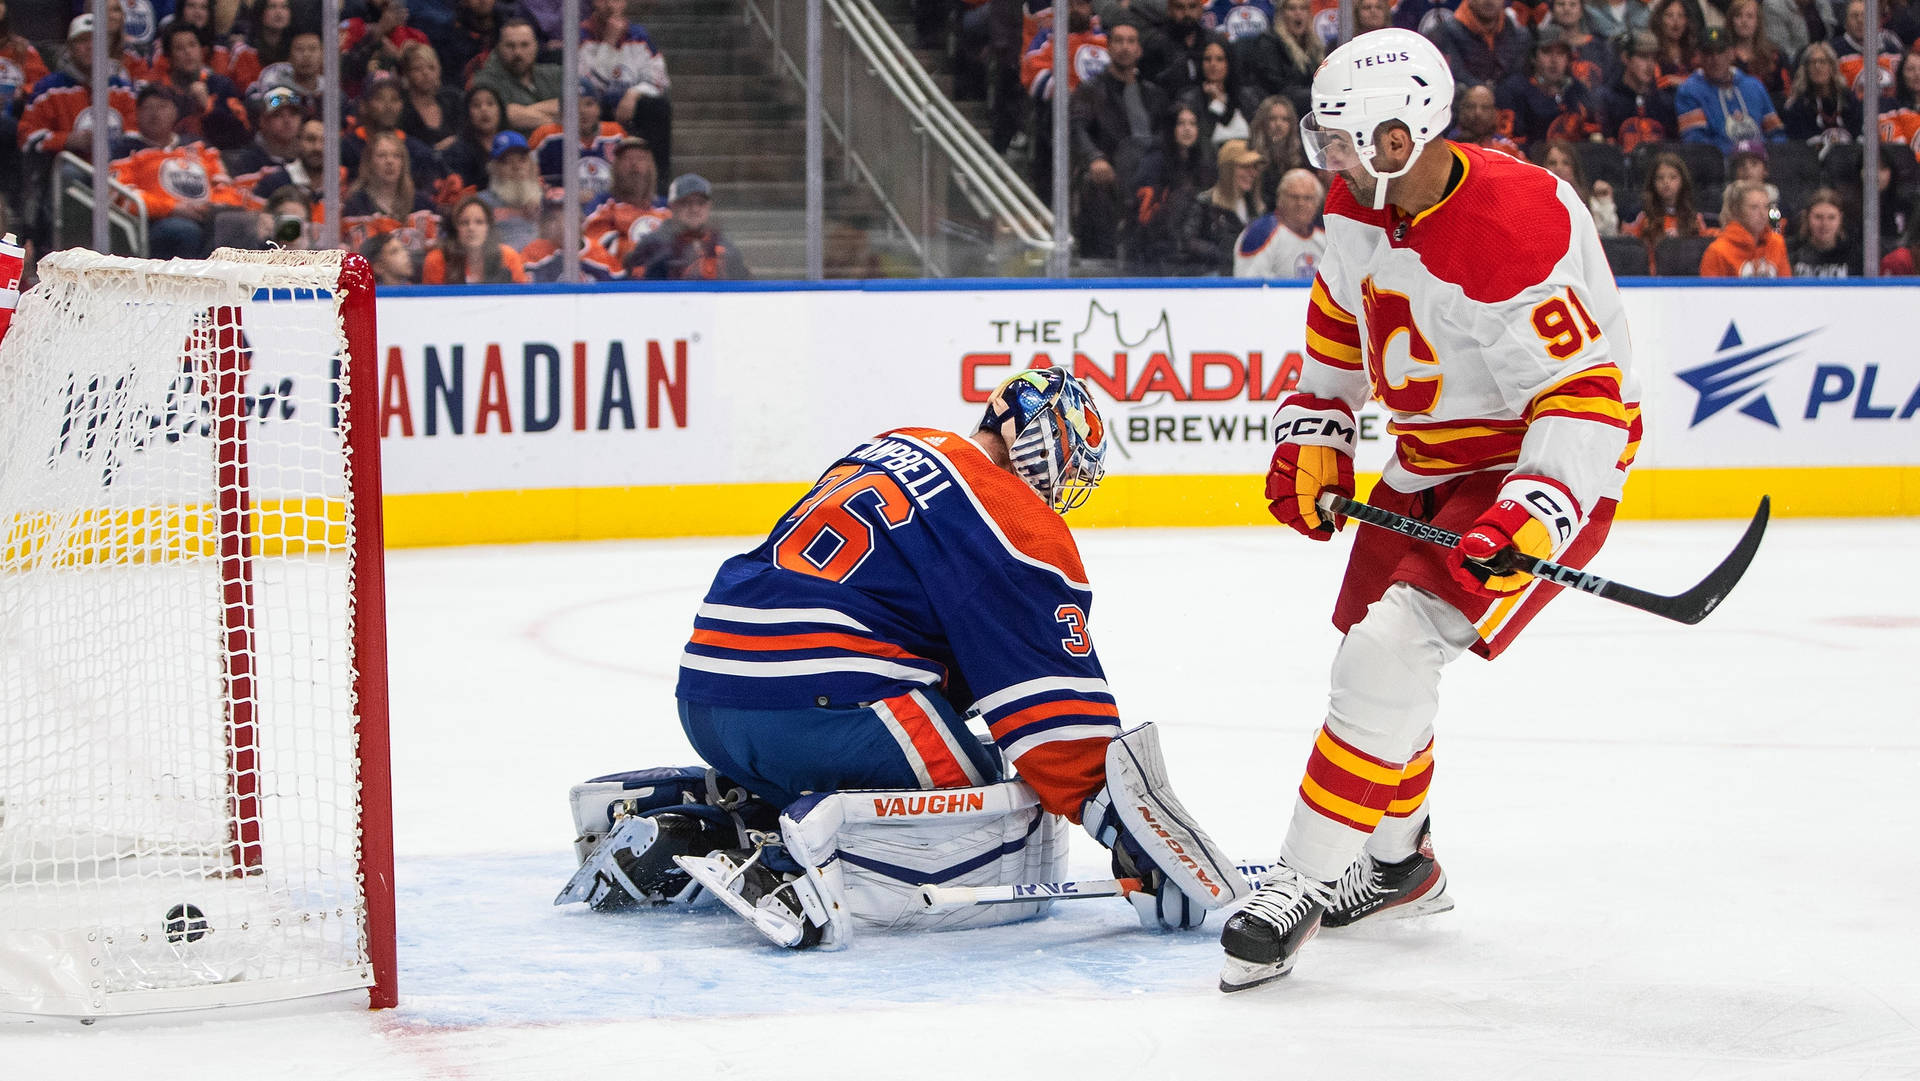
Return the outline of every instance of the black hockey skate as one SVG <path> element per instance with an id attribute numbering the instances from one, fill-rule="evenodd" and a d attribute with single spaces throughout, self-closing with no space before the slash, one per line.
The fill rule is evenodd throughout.
<path id="1" fill-rule="evenodd" d="M 1228 955 L 1220 976 L 1220 990 L 1231 993 L 1275 981 L 1291 972 L 1296 954 L 1319 929 L 1323 915 L 1333 898 L 1333 884 L 1308 879 L 1283 863 L 1267 874 L 1246 904 L 1227 921 L 1220 940 Z"/>
<path id="2" fill-rule="evenodd" d="M 667 812 L 638 817 L 621 816 L 555 899 L 556 905 L 585 900 L 594 910 L 616 910 L 644 904 L 692 903 L 702 889 L 673 859 L 679 855 L 703 855 L 737 840 L 737 832 L 694 815 Z"/>
<path id="3" fill-rule="evenodd" d="M 1429 823 L 1423 824 L 1414 855 L 1394 863 L 1381 863 L 1365 852 L 1347 871 L 1336 886 L 1334 898 L 1322 918 L 1322 925 L 1331 928 L 1345 927 L 1366 918 L 1394 919 L 1428 915 L 1453 909 L 1453 901 L 1447 894 L 1447 878 L 1434 856 Z"/>

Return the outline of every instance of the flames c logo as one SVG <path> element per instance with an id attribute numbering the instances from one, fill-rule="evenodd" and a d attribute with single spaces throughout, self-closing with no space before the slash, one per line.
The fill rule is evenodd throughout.
<path id="1" fill-rule="evenodd" d="M 1393 412 L 1404 415 L 1429 414 L 1437 404 L 1441 386 L 1437 354 L 1415 323 L 1409 296 L 1376 288 L 1370 276 L 1362 283 L 1364 321 L 1367 333 L 1366 359 L 1376 399 Z M 1400 335 L 1406 336 L 1405 362 L 1389 362 L 1389 349 Z M 1414 365 L 1434 366 L 1436 371 L 1429 377 L 1419 376 Z M 1391 379 L 1396 372 L 1406 373 L 1404 381 L 1396 384 Z"/>

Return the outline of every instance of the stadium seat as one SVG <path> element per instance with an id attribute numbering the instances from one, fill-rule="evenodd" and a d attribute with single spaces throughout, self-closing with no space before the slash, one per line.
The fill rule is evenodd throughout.
<path id="1" fill-rule="evenodd" d="M 1610 269 L 1616 278 L 1646 276 L 1650 273 L 1648 251 L 1645 244 L 1637 237 L 1622 235 L 1601 238 Z"/>
<path id="2" fill-rule="evenodd" d="M 1571 144 L 1589 181 L 1606 181 L 1618 191 L 1626 182 L 1627 174 L 1625 158 L 1614 144 L 1601 142 L 1585 141 Z"/>
<path id="3" fill-rule="evenodd" d="M 1711 238 L 1698 236 L 1674 236 L 1664 238 L 1656 245 L 1654 253 L 1655 274 L 1665 277 L 1698 277 L 1700 264 L 1706 250 L 1711 243 Z"/>

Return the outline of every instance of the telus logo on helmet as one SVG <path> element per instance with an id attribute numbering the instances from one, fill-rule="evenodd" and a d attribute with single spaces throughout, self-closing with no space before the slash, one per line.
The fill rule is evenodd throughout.
<path id="1" fill-rule="evenodd" d="M 1360 68 L 1382 65 L 1398 61 L 1407 61 L 1411 59 L 1410 55 L 1407 51 L 1403 50 L 1396 53 L 1377 54 L 1372 56 L 1358 57 L 1353 61 L 1355 67 Z"/>

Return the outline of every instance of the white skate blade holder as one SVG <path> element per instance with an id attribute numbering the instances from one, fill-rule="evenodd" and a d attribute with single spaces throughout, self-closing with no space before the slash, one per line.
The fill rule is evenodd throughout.
<path id="1" fill-rule="evenodd" d="M 1148 722 L 1110 741 L 1106 754 L 1107 783 L 1114 809 L 1135 841 L 1146 851 L 1159 869 L 1185 894 L 1207 910 L 1219 910 L 1251 894 L 1251 886 L 1234 861 L 1199 826 L 1177 798 L 1167 780 L 1156 727 Z"/>
<path id="2" fill-rule="evenodd" d="M 576 871 L 554 900 L 554 905 L 594 901 L 606 888 L 604 880 L 611 880 L 638 902 L 646 900 L 647 894 L 636 886 L 612 858 L 614 853 L 626 849 L 643 852 L 653 845 L 658 835 L 658 828 L 651 818 L 625 817 L 619 819 Z"/>
<path id="3" fill-rule="evenodd" d="M 799 948 L 803 943 L 804 928 L 778 907 L 760 908 L 744 899 L 733 885 L 742 868 L 724 855 L 696 856 L 676 855 L 674 861 L 709 893 L 747 921 L 752 927 L 777 946 L 788 949 Z M 803 876 L 792 884 L 807 918 L 826 929 L 819 946 L 831 950 L 839 945 L 825 906 L 809 878 Z"/>

